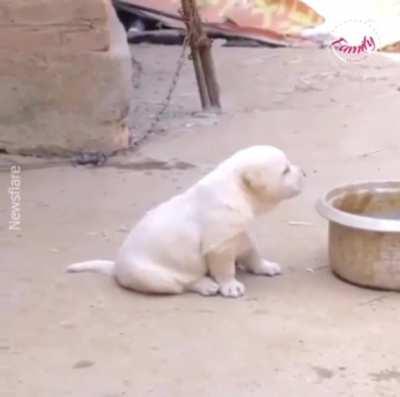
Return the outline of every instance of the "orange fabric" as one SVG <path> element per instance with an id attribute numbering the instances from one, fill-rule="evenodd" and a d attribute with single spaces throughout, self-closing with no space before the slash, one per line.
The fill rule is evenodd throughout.
<path id="1" fill-rule="evenodd" d="M 296 35 L 306 28 L 314 27 L 324 22 L 324 18 L 318 14 L 309 6 L 299 0 L 245 0 L 241 1 L 229 0 L 197 0 L 198 9 L 203 22 L 217 28 L 220 26 L 224 30 L 228 29 L 232 32 L 236 32 L 244 34 L 248 31 L 251 36 L 275 36 Z M 160 12 L 165 15 L 175 18 L 179 17 L 179 10 L 181 7 L 181 0 L 123 0 L 123 2 L 144 8 L 150 11 Z"/>

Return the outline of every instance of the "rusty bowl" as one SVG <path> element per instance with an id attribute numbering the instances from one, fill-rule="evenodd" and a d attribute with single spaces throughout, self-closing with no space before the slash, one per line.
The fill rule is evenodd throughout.
<path id="1" fill-rule="evenodd" d="M 377 181 L 351 184 L 334 189 L 321 198 L 317 204 L 317 211 L 325 218 L 329 220 L 329 258 L 332 271 L 343 279 L 359 285 L 375 288 L 400 291 L 400 181 Z"/>

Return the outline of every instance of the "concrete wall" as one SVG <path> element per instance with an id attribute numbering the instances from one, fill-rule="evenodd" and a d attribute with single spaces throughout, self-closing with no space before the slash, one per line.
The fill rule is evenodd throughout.
<path id="1" fill-rule="evenodd" d="M 0 148 L 12 153 L 36 154 L 44 153 L 66 155 L 82 151 L 97 152 L 109 152 L 117 148 L 126 147 L 128 143 L 127 119 L 131 92 L 131 63 L 125 33 L 109 0 L 34 0 L 3 0 L 0 9 Z"/>

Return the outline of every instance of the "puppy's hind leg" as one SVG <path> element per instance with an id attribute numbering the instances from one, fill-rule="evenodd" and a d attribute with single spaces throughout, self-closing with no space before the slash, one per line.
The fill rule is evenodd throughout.
<path id="1" fill-rule="evenodd" d="M 220 288 L 218 284 L 213 280 L 209 277 L 204 277 L 186 287 L 187 292 L 194 292 L 204 296 L 213 296 L 217 294 Z"/>
<path id="2" fill-rule="evenodd" d="M 184 292 L 184 288 L 173 272 L 154 264 L 138 265 L 117 268 L 115 276 L 118 284 L 125 288 L 144 293 L 151 294 L 158 294 L 169 295 L 180 294 Z"/>

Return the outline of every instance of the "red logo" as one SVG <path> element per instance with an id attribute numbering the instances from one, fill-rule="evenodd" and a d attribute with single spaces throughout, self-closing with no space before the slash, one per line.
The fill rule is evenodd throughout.
<path id="1" fill-rule="evenodd" d="M 359 55 L 360 54 L 364 54 L 369 53 L 375 50 L 376 46 L 374 38 L 371 36 L 364 36 L 361 44 L 357 45 L 350 45 L 345 38 L 341 38 L 332 42 L 331 46 L 334 50 L 348 55 L 355 54 Z"/>

